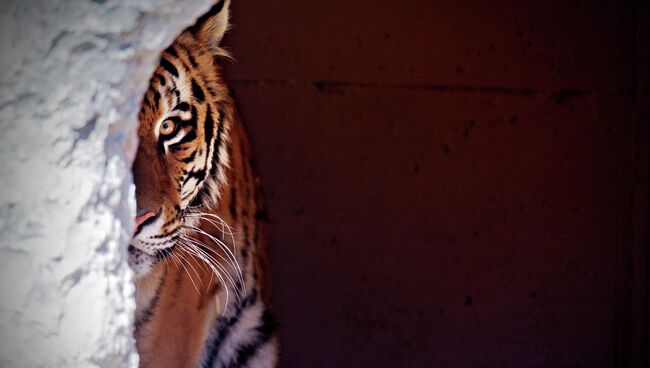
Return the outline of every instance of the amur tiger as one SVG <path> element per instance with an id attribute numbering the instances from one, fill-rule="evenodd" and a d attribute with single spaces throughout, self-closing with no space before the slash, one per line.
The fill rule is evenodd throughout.
<path id="1" fill-rule="evenodd" d="M 250 145 L 223 77 L 220 62 L 228 55 L 219 45 L 228 27 L 229 0 L 221 0 L 187 29 L 163 52 L 141 105 L 138 130 L 139 144 L 133 167 L 137 204 L 136 229 L 129 248 L 129 263 L 136 276 L 136 297 L 135 336 L 141 367 L 275 367 L 277 362 L 278 344 L 273 319 L 269 310 L 269 290 L 267 284 L 265 225 L 265 210 L 262 203 L 259 178 L 254 171 Z"/>

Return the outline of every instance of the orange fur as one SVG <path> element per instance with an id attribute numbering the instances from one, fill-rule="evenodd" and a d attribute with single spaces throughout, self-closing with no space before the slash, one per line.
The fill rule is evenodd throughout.
<path id="1" fill-rule="evenodd" d="M 260 180 L 251 164 L 252 157 L 250 144 L 223 79 L 221 69 L 215 61 L 223 53 L 217 46 L 227 27 L 224 22 L 228 13 L 207 19 L 182 33 L 162 55 L 161 64 L 155 71 L 140 111 L 139 146 L 133 168 L 139 209 L 157 213 L 156 222 L 142 225 L 146 235 L 136 233 L 132 250 L 135 259 L 159 260 L 136 281 L 137 302 L 135 335 L 142 367 L 196 367 L 205 351 L 208 338 L 217 320 L 222 314 L 237 308 L 236 287 L 215 277 L 214 266 L 197 256 L 192 247 L 202 249 L 216 260 L 228 260 L 229 252 L 212 241 L 210 236 L 219 238 L 228 249 L 234 249 L 234 256 L 241 268 L 245 288 L 259 293 L 266 307 L 270 301 L 267 276 L 265 210 L 262 205 Z M 161 122 L 175 122 L 174 137 L 162 137 L 159 132 Z M 237 279 L 236 267 L 228 262 L 220 262 L 224 272 Z M 275 349 L 277 338 L 273 335 L 265 337 Z M 222 220 L 233 230 L 223 229 L 217 218 Z M 203 177 L 194 188 L 194 177 Z M 194 138 L 183 142 L 182 137 Z M 200 207 L 193 207 L 199 201 Z"/>

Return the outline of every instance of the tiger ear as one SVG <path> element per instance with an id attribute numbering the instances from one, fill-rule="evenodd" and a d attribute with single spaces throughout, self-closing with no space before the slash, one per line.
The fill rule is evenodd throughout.
<path id="1" fill-rule="evenodd" d="M 213 49 L 217 49 L 225 33 L 229 27 L 229 10 L 230 0 L 219 0 L 206 14 L 202 15 L 190 29 L 190 30 L 199 41 L 203 42 Z"/>

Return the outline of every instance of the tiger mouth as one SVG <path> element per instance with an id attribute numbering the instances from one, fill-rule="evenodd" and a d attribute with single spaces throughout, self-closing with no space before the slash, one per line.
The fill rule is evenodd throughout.
<path id="1" fill-rule="evenodd" d="M 146 219 L 141 222 L 138 223 L 137 216 L 136 219 L 136 223 L 137 225 L 133 237 L 135 237 L 141 232 L 143 228 L 150 224 L 154 223 L 161 215 L 162 213 L 162 209 L 160 209 L 157 213 L 149 212 L 153 215 L 147 217 Z"/>
<path id="2" fill-rule="evenodd" d="M 136 230 L 129 245 L 129 254 L 133 254 L 139 257 L 146 257 L 152 260 L 157 261 L 168 257 L 177 244 L 181 237 L 181 233 L 182 225 L 172 229 L 161 232 L 157 232 L 152 234 L 144 234 L 145 229 L 150 225 L 159 222 L 162 210 L 140 222 L 136 222 Z M 166 223 L 161 226 L 166 226 L 170 223 Z"/>

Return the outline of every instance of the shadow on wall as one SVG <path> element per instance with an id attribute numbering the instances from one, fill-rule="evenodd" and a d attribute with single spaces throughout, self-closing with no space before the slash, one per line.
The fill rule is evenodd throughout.
<path id="1" fill-rule="evenodd" d="M 257 3 L 234 2 L 233 21 L 237 28 L 225 40 L 238 62 L 227 70 L 252 137 L 266 186 L 271 220 L 271 263 L 275 306 L 282 327 L 283 367 L 367 367 L 584 366 L 647 366 L 647 190 L 647 8 L 605 0 L 596 4 L 457 2 L 307 2 Z"/>

